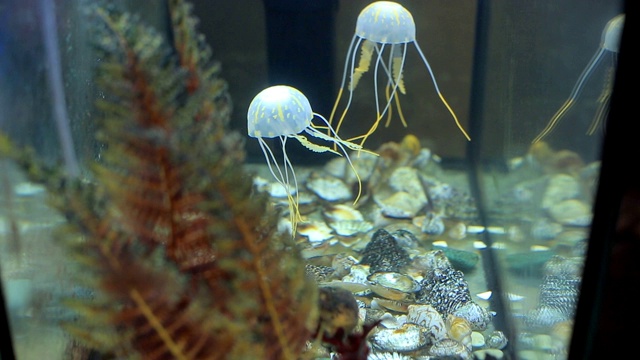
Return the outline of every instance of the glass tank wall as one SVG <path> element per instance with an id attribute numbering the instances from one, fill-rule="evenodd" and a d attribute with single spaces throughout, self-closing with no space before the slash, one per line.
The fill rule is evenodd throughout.
<path id="1" fill-rule="evenodd" d="M 115 2 L 29 0 L 4 2 L 0 9 L 0 275 L 11 342 L 3 341 L 1 358 L 35 359 L 144 358 L 206 359 L 211 358 L 327 359 L 333 357 L 361 359 L 486 358 L 525 359 L 567 358 L 588 243 L 608 108 L 614 81 L 619 40 L 624 23 L 623 1 L 596 1 L 585 7 L 578 1 L 499 1 L 451 2 L 446 0 L 385 2 L 332 0 L 309 2 L 279 0 Z"/>

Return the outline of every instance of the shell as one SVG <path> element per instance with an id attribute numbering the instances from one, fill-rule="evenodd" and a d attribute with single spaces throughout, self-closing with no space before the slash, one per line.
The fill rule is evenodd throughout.
<path id="1" fill-rule="evenodd" d="M 361 221 L 365 220 L 361 212 L 351 206 L 342 204 L 333 204 L 328 206 L 327 206 L 323 213 L 329 222 L 346 221 L 351 221 L 356 220 Z"/>
<path id="2" fill-rule="evenodd" d="M 429 354 L 435 357 L 452 358 L 465 360 L 474 358 L 471 352 L 468 348 L 457 341 L 451 339 L 445 338 L 434 343 L 429 350 Z"/>
<path id="3" fill-rule="evenodd" d="M 468 320 L 472 327 L 472 330 L 478 331 L 482 331 L 486 329 L 489 324 L 492 320 L 494 313 L 489 311 L 475 302 L 473 301 L 469 301 L 454 311 L 453 314 L 454 315 Z"/>
<path id="4" fill-rule="evenodd" d="M 410 194 L 415 199 L 425 205 L 427 204 L 427 197 L 418 175 L 417 170 L 410 167 L 402 166 L 393 171 L 389 179 L 389 185 L 393 190 Z"/>
<path id="5" fill-rule="evenodd" d="M 431 235 L 440 235 L 444 233 L 445 229 L 445 225 L 442 216 L 438 214 L 431 212 L 427 212 L 421 224 L 421 228 L 422 232 Z"/>
<path id="6" fill-rule="evenodd" d="M 561 201 L 574 198 L 578 196 L 580 192 L 580 183 L 572 176 L 565 174 L 556 174 L 551 178 L 543 196 L 541 205 L 543 209 L 549 209 L 555 204 Z"/>
<path id="7" fill-rule="evenodd" d="M 307 222 L 298 224 L 297 229 L 298 234 L 307 237 L 311 243 L 320 243 L 333 237 L 333 230 L 327 226 L 324 222 Z"/>
<path id="8" fill-rule="evenodd" d="M 428 344 L 429 342 L 429 335 L 428 330 L 416 324 L 406 323 L 395 329 L 381 329 L 371 336 L 371 344 L 377 349 L 392 352 L 407 352 L 414 351 Z"/>
<path id="9" fill-rule="evenodd" d="M 320 174 L 316 172 L 312 172 L 306 180 L 306 187 L 323 200 L 334 202 L 348 200 L 352 198 L 352 193 L 350 188 L 341 180 L 335 177 Z"/>
<path id="10" fill-rule="evenodd" d="M 374 298 L 371 303 L 372 308 L 378 307 L 380 308 L 389 310 L 400 313 L 407 313 L 408 309 L 408 303 L 401 301 L 387 299 L 379 298 Z"/>
<path id="11" fill-rule="evenodd" d="M 420 284 L 411 277 L 400 273 L 392 272 L 379 272 L 369 275 L 368 280 L 374 285 L 379 285 L 391 289 L 397 290 L 406 293 L 411 293 L 420 290 Z"/>
<path id="12" fill-rule="evenodd" d="M 472 348 L 472 341 L 471 336 L 472 332 L 471 323 L 466 319 L 449 314 L 446 321 L 447 329 L 447 333 L 451 339 L 455 340 L 466 346 L 470 351 Z"/>
<path id="13" fill-rule="evenodd" d="M 341 236 L 352 236 L 356 235 L 360 233 L 365 233 L 371 230 L 374 226 L 370 223 L 365 221 L 355 220 L 342 220 L 329 223 L 329 225 L 335 232 L 337 234 Z"/>
<path id="14" fill-rule="evenodd" d="M 502 331 L 493 331 L 486 339 L 485 343 L 487 348 L 500 349 L 502 349 L 507 345 L 508 341 L 506 337 Z"/>
<path id="15" fill-rule="evenodd" d="M 332 267 L 335 271 L 334 276 L 341 278 L 349 274 L 351 267 L 358 262 L 354 257 L 348 254 L 344 253 L 340 253 L 335 255 L 332 261 Z"/>
<path id="16" fill-rule="evenodd" d="M 434 342 L 443 339 L 447 337 L 447 331 L 445 321 L 433 306 L 426 304 L 413 304 L 408 306 L 407 321 L 409 323 L 413 323 L 421 326 L 427 329 L 430 335 L 431 342 Z"/>
<path id="17" fill-rule="evenodd" d="M 404 191 L 399 191 L 385 198 L 375 194 L 373 197 L 375 202 L 380 206 L 383 215 L 394 218 L 411 218 L 417 215 L 420 210 L 424 207 L 425 203 L 412 195 Z"/>
<path id="18" fill-rule="evenodd" d="M 573 199 L 568 199 L 554 204 L 548 209 L 549 213 L 554 220 L 564 225 L 581 226 L 587 226 L 591 224 L 592 216 L 591 206 L 579 200 Z"/>
<path id="19" fill-rule="evenodd" d="M 413 358 L 409 356 L 403 355 L 396 352 L 376 352 L 378 353 L 373 353 L 368 356 L 366 360 L 412 360 Z"/>
<path id="20" fill-rule="evenodd" d="M 350 273 L 342 278 L 342 281 L 346 283 L 353 283 L 362 284 L 367 286 L 368 289 L 369 283 L 367 279 L 369 272 L 369 266 L 359 265 L 353 265 L 350 269 Z M 371 293 L 371 289 L 369 289 L 358 292 L 353 294 L 360 296 L 365 296 Z"/>

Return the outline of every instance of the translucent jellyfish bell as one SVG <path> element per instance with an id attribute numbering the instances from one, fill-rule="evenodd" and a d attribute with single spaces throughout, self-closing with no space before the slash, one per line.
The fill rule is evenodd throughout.
<path id="1" fill-rule="evenodd" d="M 275 180 L 283 186 L 288 197 L 290 216 L 294 235 L 296 226 L 301 219 L 298 207 L 298 184 L 293 166 L 288 157 L 286 150 L 286 143 L 289 138 L 293 138 L 300 142 L 306 148 L 314 152 L 331 152 L 345 156 L 354 172 L 356 172 L 345 148 L 353 150 L 362 150 L 362 146 L 340 139 L 322 115 L 314 113 L 308 100 L 300 91 L 292 87 L 284 85 L 277 85 L 265 89 L 256 95 L 250 104 L 247 115 L 248 123 L 248 135 L 257 139 L 264 155 L 269 169 Z M 283 156 L 281 168 L 274 154 L 265 141 L 264 138 L 279 138 Z M 341 153 L 326 146 L 313 143 L 300 133 L 331 142 L 341 149 Z M 322 125 L 316 125 L 311 122 L 315 116 L 322 121 Z M 356 173 L 360 191 L 361 184 L 360 179 Z M 360 195 L 359 191 L 354 203 L 358 201 Z M 329 131 L 330 135 L 326 135 L 321 130 Z"/>
<path id="2" fill-rule="evenodd" d="M 606 76 L 601 93 L 598 99 L 598 108 L 587 131 L 587 135 L 593 135 L 597 129 L 602 123 L 608 112 L 609 104 L 613 83 L 621 33 L 624 23 L 625 14 L 619 14 L 607 22 L 602 34 L 600 45 L 598 49 L 582 72 L 572 90 L 568 98 L 553 116 L 544 129 L 534 139 L 531 143 L 536 143 L 552 132 L 561 119 L 575 103 L 587 81 L 603 59 L 608 58 L 608 62 L 606 72 Z"/>
<path id="3" fill-rule="evenodd" d="M 414 44 L 429 73 L 437 94 L 466 138 L 470 139 L 454 112 L 446 101 L 439 89 L 432 70 L 416 39 L 416 27 L 411 13 L 398 3 L 387 1 L 377 1 L 364 8 L 358 17 L 356 25 L 356 29 L 347 53 L 341 86 L 330 117 L 330 123 L 332 123 L 342 96 L 348 73 L 350 81 L 348 89 L 349 93 L 347 103 L 339 119 L 335 130 L 338 132 L 351 104 L 353 97 L 353 93 L 361 78 L 369 69 L 374 53 L 376 58 L 374 69 L 374 87 L 377 117 L 371 128 L 364 134 L 348 140 L 361 139 L 360 145 L 364 145 L 365 141 L 377 128 L 384 115 L 388 115 L 385 127 L 389 125 L 392 112 L 392 103 L 395 102 L 398 113 L 403 125 L 407 125 L 401 110 L 398 92 L 406 94 L 403 78 L 403 71 L 408 45 Z M 381 105 L 377 79 L 379 70 L 386 74 L 385 103 Z M 355 63 L 358 49 L 361 53 L 357 67 Z M 384 52 L 389 49 L 387 58 Z"/>

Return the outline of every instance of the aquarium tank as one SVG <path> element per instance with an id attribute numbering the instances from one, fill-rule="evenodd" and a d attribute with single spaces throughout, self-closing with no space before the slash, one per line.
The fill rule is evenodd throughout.
<path id="1" fill-rule="evenodd" d="M 2 359 L 554 359 L 593 358 L 631 346 L 634 332 L 625 328 L 639 317 L 629 287 L 637 279 L 637 201 L 632 168 L 633 135 L 626 119 L 628 107 L 629 28 L 638 14 L 624 1 L 504 1 L 238 0 L 233 2 L 196 0 L 118 1 L 5 0 L 0 5 L 0 250 Z"/>

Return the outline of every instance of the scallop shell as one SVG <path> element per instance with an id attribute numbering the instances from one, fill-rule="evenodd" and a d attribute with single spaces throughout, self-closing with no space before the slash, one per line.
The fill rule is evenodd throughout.
<path id="1" fill-rule="evenodd" d="M 408 306 L 408 311 L 406 321 L 409 323 L 413 323 L 421 326 L 427 329 L 430 335 L 431 342 L 434 342 L 443 339 L 447 337 L 447 331 L 445 322 L 441 315 L 433 306 L 426 304 L 413 304 Z"/>
<path id="2" fill-rule="evenodd" d="M 359 220 L 343 220 L 329 223 L 329 225 L 335 232 L 337 234 L 341 236 L 352 236 L 356 235 L 360 233 L 365 233 L 373 228 L 372 224 L 368 222 Z"/>
<path id="3" fill-rule="evenodd" d="M 410 323 L 406 323 L 398 328 L 392 329 L 381 329 L 371 336 L 371 344 L 377 349 L 392 352 L 407 352 L 414 351 L 428 344 L 429 342 L 429 334 L 427 330 L 421 326 Z"/>

